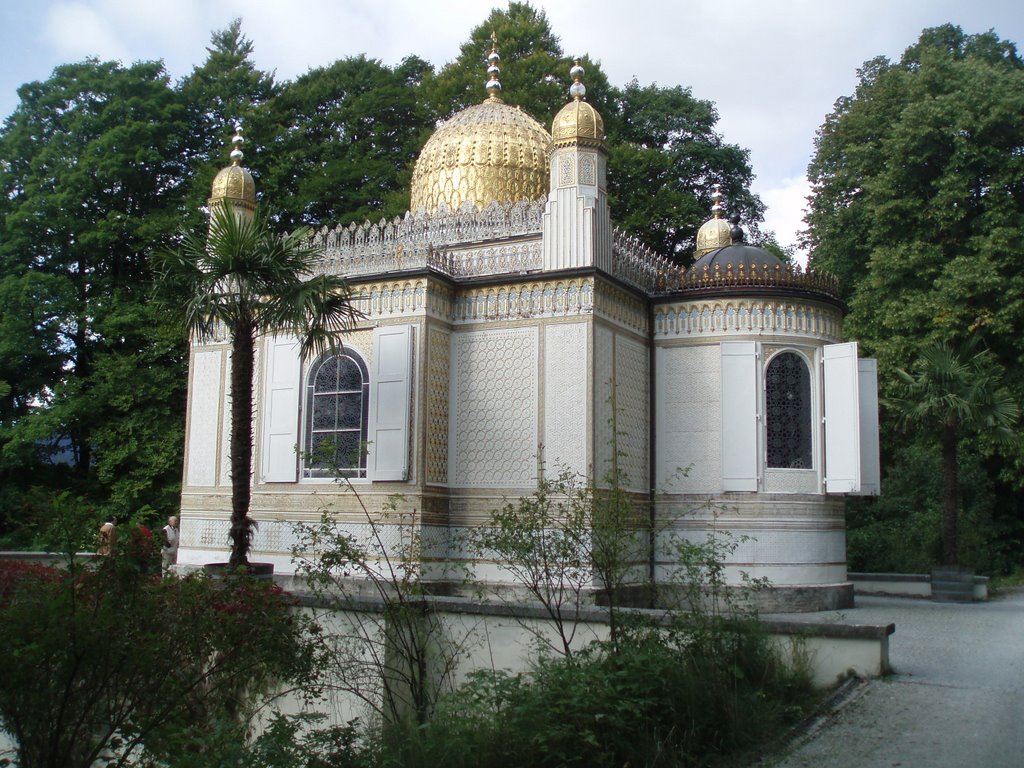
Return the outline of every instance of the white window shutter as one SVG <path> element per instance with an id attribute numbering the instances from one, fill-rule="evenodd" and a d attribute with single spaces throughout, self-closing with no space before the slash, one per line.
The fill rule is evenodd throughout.
<path id="1" fill-rule="evenodd" d="M 369 479 L 376 481 L 400 481 L 408 478 L 409 431 L 411 382 L 411 355 L 412 325 L 385 326 L 373 330 L 373 365 L 370 377 L 370 407 L 367 466 Z"/>
<path id="2" fill-rule="evenodd" d="M 855 493 L 861 489 L 861 441 L 859 379 L 856 342 L 824 346 L 824 384 L 825 456 L 825 493 Z"/>
<path id="3" fill-rule="evenodd" d="M 298 482 L 298 439 L 301 363 L 298 339 L 292 336 L 271 336 L 266 343 L 266 393 L 263 417 L 263 482 Z"/>
<path id="4" fill-rule="evenodd" d="M 757 401 L 757 368 L 756 343 L 751 341 L 721 342 L 721 412 L 722 440 L 721 453 L 722 491 L 758 491 L 758 459 L 757 442 L 758 424 Z"/>
<path id="5" fill-rule="evenodd" d="M 858 363 L 859 389 L 860 459 L 861 478 L 859 495 L 878 495 L 880 491 L 880 466 L 877 363 L 876 359 L 860 359 Z"/>

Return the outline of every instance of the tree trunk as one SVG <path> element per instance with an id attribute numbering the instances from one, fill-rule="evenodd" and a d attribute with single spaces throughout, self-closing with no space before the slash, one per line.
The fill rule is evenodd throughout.
<path id="1" fill-rule="evenodd" d="M 247 565 L 252 533 L 252 522 L 248 515 L 251 494 L 252 453 L 253 375 L 255 351 L 255 327 L 250 323 L 241 323 L 232 331 L 231 388 L 231 427 L 230 450 L 232 497 L 232 512 L 230 533 L 231 549 L 229 564 L 233 566 Z"/>
<path id="2" fill-rule="evenodd" d="M 952 426 L 944 426 L 942 437 L 942 499 L 943 521 L 942 535 L 943 545 L 943 564 L 949 566 L 958 566 L 958 517 L 959 495 L 957 452 L 957 432 Z"/>

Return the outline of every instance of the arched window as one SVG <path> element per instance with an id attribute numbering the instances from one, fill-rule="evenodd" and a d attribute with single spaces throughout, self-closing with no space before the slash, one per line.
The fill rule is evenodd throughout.
<path id="1" fill-rule="evenodd" d="M 311 368 L 307 384 L 303 476 L 307 478 L 333 477 L 339 474 L 348 477 L 365 477 L 369 382 L 365 364 L 357 355 L 346 350 L 342 354 L 322 356 Z"/>
<path id="2" fill-rule="evenodd" d="M 810 372 L 802 356 L 792 352 L 784 352 L 773 358 L 767 367 L 765 386 L 766 397 L 767 463 L 768 468 L 812 469 L 812 433 Z"/>

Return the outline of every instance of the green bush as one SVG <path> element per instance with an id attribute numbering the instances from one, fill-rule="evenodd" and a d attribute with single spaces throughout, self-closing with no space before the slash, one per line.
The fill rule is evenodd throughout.
<path id="1" fill-rule="evenodd" d="M 765 743 L 801 714 L 813 695 L 807 672 L 788 668 L 755 622 L 721 620 L 711 631 L 693 631 L 689 626 L 624 628 L 619 644 L 597 643 L 571 657 L 549 656 L 539 658 L 528 676 L 484 670 L 442 701 L 435 718 L 423 728 L 385 734 L 380 766 L 476 766 L 497 768 L 507 766 L 691 766 L 710 765 Z"/>

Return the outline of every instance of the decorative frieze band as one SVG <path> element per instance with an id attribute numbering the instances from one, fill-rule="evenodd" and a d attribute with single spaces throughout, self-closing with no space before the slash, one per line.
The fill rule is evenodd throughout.
<path id="1" fill-rule="evenodd" d="M 419 279 L 407 281 L 382 282 L 361 286 L 353 291 L 352 304 L 367 318 L 421 314 L 425 311 L 427 302 L 427 279 Z"/>
<path id="2" fill-rule="evenodd" d="M 458 323 L 560 316 L 592 313 L 594 304 L 594 287 L 592 278 L 581 278 L 570 280 L 555 280 L 486 287 L 458 292 L 452 308 L 451 322 Z"/>
<path id="3" fill-rule="evenodd" d="M 354 276 L 425 267 L 434 256 L 457 244 L 514 239 L 541 233 L 545 199 L 502 205 L 496 202 L 479 211 L 470 202 L 457 211 L 449 211 L 443 206 L 434 214 L 408 212 L 405 216 L 373 223 L 368 221 L 330 230 L 322 229 L 312 236 L 312 244 L 324 252 L 321 271 L 349 276 Z"/>
<path id="4" fill-rule="evenodd" d="M 837 341 L 841 338 L 842 326 L 841 314 L 836 308 L 810 303 L 800 303 L 755 299 L 757 298 L 699 302 L 676 302 L 655 307 L 655 337 L 687 337 L 729 334 L 764 333 L 793 333 L 827 341 Z"/>
<path id="5" fill-rule="evenodd" d="M 638 299 L 633 295 L 605 281 L 599 281 L 596 288 L 595 314 L 603 319 L 607 320 L 621 327 L 646 335 L 648 326 L 648 314 L 645 302 Z"/>

